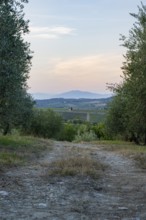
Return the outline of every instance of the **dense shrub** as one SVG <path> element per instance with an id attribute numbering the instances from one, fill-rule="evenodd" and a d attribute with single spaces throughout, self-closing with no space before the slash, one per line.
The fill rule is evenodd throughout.
<path id="1" fill-rule="evenodd" d="M 75 137 L 75 141 L 78 142 L 83 141 L 87 142 L 96 140 L 97 139 L 95 133 L 91 130 L 89 131 L 87 131 L 81 134 L 79 132 Z"/>
<path id="2" fill-rule="evenodd" d="M 83 141 L 92 141 L 98 139 L 104 139 L 106 136 L 105 127 L 103 123 L 101 123 L 94 125 L 91 124 L 86 122 L 82 124 L 79 120 L 80 123 L 66 122 L 63 123 L 62 117 L 52 110 L 48 109 L 34 109 L 32 117 L 29 124 L 27 128 L 23 128 L 23 133 L 26 134 L 33 135 L 39 137 L 48 138 L 52 138 L 63 141 L 78 141 L 76 142 Z"/>
<path id="3" fill-rule="evenodd" d="M 69 123 L 65 123 L 61 131 L 59 136 L 59 140 L 66 141 L 64 140 L 69 141 L 70 141 L 70 142 L 74 140 L 75 138 L 76 133 L 77 135 L 77 126 L 73 125 L 75 124 Z"/>
<path id="4" fill-rule="evenodd" d="M 27 134 L 29 134 L 40 137 L 47 138 L 56 138 L 59 132 L 61 131 L 62 127 L 62 119 L 58 114 L 53 111 L 49 109 L 34 109 L 33 115 L 31 121 L 29 128 L 27 128 Z"/>
<path id="5" fill-rule="evenodd" d="M 103 123 L 99 123 L 97 124 L 92 126 L 92 129 L 96 135 L 99 140 L 102 139 L 106 139 L 107 135 L 106 133 L 105 124 Z"/>
<path id="6" fill-rule="evenodd" d="M 69 122 L 67 123 L 65 123 L 61 131 L 59 136 L 59 140 L 65 141 L 74 141 L 74 140 L 78 142 L 83 141 L 92 141 L 98 139 L 108 139 L 107 137 L 107 133 L 105 128 L 105 124 L 104 123 L 100 123 L 93 125 L 89 123 L 76 124 Z"/>
<path id="7" fill-rule="evenodd" d="M 96 134 L 90 129 L 89 125 L 85 124 L 81 124 L 83 125 L 80 125 L 78 129 L 77 134 L 75 137 L 75 141 L 79 142 L 82 141 L 92 141 L 97 139 Z"/>

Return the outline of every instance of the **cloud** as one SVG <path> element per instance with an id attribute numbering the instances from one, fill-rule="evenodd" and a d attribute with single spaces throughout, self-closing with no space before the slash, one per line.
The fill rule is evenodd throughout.
<path id="1" fill-rule="evenodd" d="M 29 84 L 34 90 L 43 92 L 47 92 L 49 91 L 54 92 L 58 92 L 71 90 L 78 89 L 90 91 L 103 92 L 107 92 L 106 83 L 117 83 L 121 81 L 120 75 L 122 74 L 121 68 L 123 59 L 122 55 L 113 53 L 106 54 L 98 54 L 87 56 L 83 56 L 70 58 L 66 59 L 58 58 L 50 58 L 49 61 L 42 59 L 34 65 L 31 75 L 31 79 L 29 80 L 30 84 Z"/>
<path id="2" fill-rule="evenodd" d="M 54 82 L 58 82 L 58 85 L 60 82 L 60 87 L 66 88 L 66 90 L 71 89 L 69 88 L 92 90 L 97 90 L 95 89 L 102 91 L 106 89 L 106 83 L 112 83 L 119 82 L 120 80 L 121 71 L 122 61 L 122 56 L 118 54 L 103 54 L 99 55 L 93 55 L 89 56 L 77 57 L 70 59 L 66 60 L 60 59 L 54 60 L 49 64 L 51 68 L 48 68 L 48 73 L 51 74 L 54 79 Z"/>
<path id="3" fill-rule="evenodd" d="M 95 75 L 97 79 L 98 76 L 100 79 L 105 78 L 109 78 L 118 75 L 119 73 L 120 68 L 121 64 L 121 55 L 115 54 L 102 54 L 100 55 L 93 55 L 89 56 L 77 57 L 71 59 L 65 60 L 58 60 L 58 61 L 54 67 L 54 74 L 57 74 L 59 78 L 60 77 L 67 76 L 71 75 L 69 76 L 73 77 L 80 77 L 82 76 L 87 77 Z"/>
<path id="4" fill-rule="evenodd" d="M 53 39 L 59 38 L 59 37 L 67 35 L 72 35 L 75 30 L 75 29 L 67 27 L 62 26 L 48 27 L 35 27 L 31 26 L 30 29 L 30 37 L 37 38 Z"/>

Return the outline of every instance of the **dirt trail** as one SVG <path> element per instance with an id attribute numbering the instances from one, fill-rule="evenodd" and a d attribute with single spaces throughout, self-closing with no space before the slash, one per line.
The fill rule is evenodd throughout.
<path id="1" fill-rule="evenodd" d="M 51 152 L 46 153 L 44 157 L 28 166 L 14 169 L 0 176 L 0 220 L 21 220 L 25 219 L 32 220 L 41 219 L 48 220 L 131 220 L 146 220 L 146 176 L 144 171 L 136 167 L 133 161 L 122 156 L 117 155 L 116 153 L 105 151 L 99 146 L 88 144 L 77 144 L 61 142 L 53 142 L 54 147 Z M 54 177 L 44 178 L 47 166 L 50 162 L 60 158 L 65 152 L 68 147 L 74 147 L 79 148 L 89 148 L 91 149 L 90 153 L 93 158 L 99 160 L 109 166 L 108 167 L 103 176 L 98 180 L 93 180 L 87 177 Z"/>

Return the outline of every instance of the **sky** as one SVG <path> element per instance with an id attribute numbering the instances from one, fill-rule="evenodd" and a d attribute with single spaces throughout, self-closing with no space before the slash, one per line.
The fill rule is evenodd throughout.
<path id="1" fill-rule="evenodd" d="M 127 51 L 121 46 L 120 35 L 121 34 L 128 36 L 129 31 L 132 27 L 135 20 L 129 13 L 137 13 L 140 2 L 139 0 L 29 0 L 29 4 L 25 4 L 25 19 L 30 19 L 29 27 L 30 31 L 29 35 L 25 37 L 26 41 L 30 42 L 30 47 L 33 52 L 32 67 L 29 76 L 28 84 L 30 93 L 59 93 L 71 90 L 78 90 L 102 93 L 106 93 L 110 92 L 107 88 L 107 83 L 116 83 L 120 82 L 122 73 L 121 68 L 123 60 L 124 62 L 123 54 Z"/>

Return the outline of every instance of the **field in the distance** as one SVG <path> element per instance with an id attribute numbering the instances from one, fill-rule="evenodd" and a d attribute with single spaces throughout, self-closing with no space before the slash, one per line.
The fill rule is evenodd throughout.
<path id="1" fill-rule="evenodd" d="M 113 98 L 94 99 L 70 99 L 57 98 L 53 99 L 41 100 L 36 100 L 36 107 L 39 108 L 48 108 L 52 109 L 57 112 L 62 116 L 64 120 L 78 120 L 87 121 L 93 123 L 97 123 L 103 121 L 105 117 L 106 111 L 107 107 L 108 109 L 108 104 L 111 100 Z"/>

